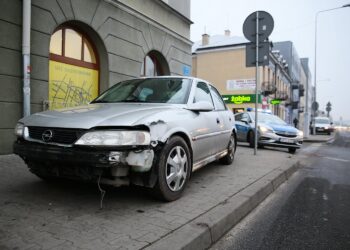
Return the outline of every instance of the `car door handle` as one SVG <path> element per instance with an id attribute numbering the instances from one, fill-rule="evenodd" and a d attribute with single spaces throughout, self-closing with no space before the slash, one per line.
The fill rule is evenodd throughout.
<path id="1" fill-rule="evenodd" d="M 220 124 L 220 122 L 219 118 L 216 118 L 217 125 L 218 124 Z"/>

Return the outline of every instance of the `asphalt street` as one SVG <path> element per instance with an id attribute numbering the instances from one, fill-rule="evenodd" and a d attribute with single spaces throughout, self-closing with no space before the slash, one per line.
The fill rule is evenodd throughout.
<path id="1" fill-rule="evenodd" d="M 350 156 L 349 152 L 350 142 L 350 132 L 335 135 L 334 141 L 326 144 L 319 144 L 315 143 L 307 145 L 299 157 L 304 158 L 304 166 L 288 181 L 281 185 L 279 189 L 263 202 L 248 216 L 238 224 L 210 249 L 312 249 L 350 249 Z"/>

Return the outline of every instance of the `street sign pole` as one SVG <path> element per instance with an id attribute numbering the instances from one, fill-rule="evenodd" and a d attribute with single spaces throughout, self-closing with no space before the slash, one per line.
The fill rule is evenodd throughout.
<path id="1" fill-rule="evenodd" d="M 256 11 L 256 79 L 255 94 L 256 98 L 255 105 L 255 130 L 254 137 L 255 135 L 254 142 L 254 155 L 258 154 L 257 153 L 258 135 L 258 125 L 257 127 L 258 121 L 258 93 L 259 73 L 259 11 Z"/>
<path id="2" fill-rule="evenodd" d="M 260 82 L 260 77 L 259 66 L 269 66 L 269 59 L 270 45 L 268 41 L 268 37 L 272 32 L 274 26 L 274 22 L 272 16 L 268 13 L 264 11 L 257 11 L 250 14 L 245 20 L 243 26 L 243 30 L 244 36 L 252 43 L 247 43 L 246 48 L 246 67 L 256 67 L 256 74 L 255 78 L 256 82 L 255 91 L 255 122 L 254 145 L 254 155 L 258 154 L 257 153 L 258 139 L 258 102 L 259 98 L 258 93 L 258 85 Z"/>

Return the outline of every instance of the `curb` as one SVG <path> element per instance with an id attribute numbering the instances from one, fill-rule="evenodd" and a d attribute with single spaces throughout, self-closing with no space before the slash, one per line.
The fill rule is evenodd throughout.
<path id="1" fill-rule="evenodd" d="M 211 245 L 217 241 L 258 205 L 284 182 L 289 179 L 292 174 L 298 170 L 301 164 L 299 160 L 291 166 L 283 166 L 275 169 L 247 187 L 235 195 L 220 203 L 216 206 L 187 224 L 176 230 L 167 236 L 144 248 L 148 250 L 179 249 L 208 249 Z"/>

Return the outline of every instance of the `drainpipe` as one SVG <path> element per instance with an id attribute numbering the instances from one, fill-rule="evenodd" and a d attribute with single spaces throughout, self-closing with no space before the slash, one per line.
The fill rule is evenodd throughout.
<path id="1" fill-rule="evenodd" d="M 30 114 L 30 73 L 31 69 L 30 62 L 30 43 L 31 21 L 31 0 L 23 0 L 23 4 L 22 8 L 23 8 L 22 41 L 23 68 L 23 116 L 29 116 Z"/>

